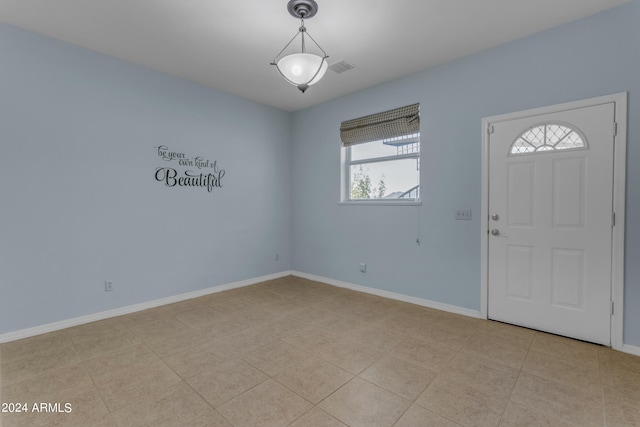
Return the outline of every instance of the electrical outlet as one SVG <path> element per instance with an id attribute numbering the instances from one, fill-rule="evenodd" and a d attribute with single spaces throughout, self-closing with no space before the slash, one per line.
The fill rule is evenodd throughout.
<path id="1" fill-rule="evenodd" d="M 279 254 L 275 254 L 275 261 L 278 262 L 279 260 Z"/>
<path id="2" fill-rule="evenodd" d="M 471 220 L 472 216 L 472 212 L 469 208 L 468 210 L 456 210 L 455 219 L 458 220 Z"/>
<path id="3" fill-rule="evenodd" d="M 360 270 L 362 273 L 366 273 L 366 263 L 360 263 Z"/>
<path id="4" fill-rule="evenodd" d="M 109 280 L 105 280 L 105 292 L 113 291 L 113 282 Z"/>

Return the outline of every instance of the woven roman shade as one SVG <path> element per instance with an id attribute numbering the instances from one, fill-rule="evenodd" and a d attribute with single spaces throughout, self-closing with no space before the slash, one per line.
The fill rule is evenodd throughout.
<path id="1" fill-rule="evenodd" d="M 340 133 L 343 147 L 369 142 L 420 133 L 419 103 L 411 105 L 342 122 L 340 129 Z"/>

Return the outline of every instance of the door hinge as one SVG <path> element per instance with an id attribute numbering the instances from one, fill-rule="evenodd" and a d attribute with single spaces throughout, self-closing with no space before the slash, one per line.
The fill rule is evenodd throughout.
<path id="1" fill-rule="evenodd" d="M 616 216 L 615 212 L 612 212 L 611 223 L 612 227 L 614 227 L 616 222 Z"/>
<path id="2" fill-rule="evenodd" d="M 618 127 L 617 122 L 613 122 L 613 136 L 617 136 Z"/>
<path id="3" fill-rule="evenodd" d="M 615 315 L 614 314 L 614 303 L 615 302 L 611 301 L 611 316 Z"/>
<path id="4" fill-rule="evenodd" d="M 487 133 L 489 134 L 493 134 L 494 132 L 494 126 L 491 124 L 489 124 L 487 129 Z"/>

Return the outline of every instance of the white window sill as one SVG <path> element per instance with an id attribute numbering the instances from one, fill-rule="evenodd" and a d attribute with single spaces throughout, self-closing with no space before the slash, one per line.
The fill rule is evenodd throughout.
<path id="1" fill-rule="evenodd" d="M 368 200 L 366 201 L 342 201 L 338 202 L 338 205 L 343 206 L 418 206 L 422 205 L 422 201 L 420 200 L 407 201 L 399 202 L 401 201 L 386 200 L 382 200 L 376 201 Z"/>

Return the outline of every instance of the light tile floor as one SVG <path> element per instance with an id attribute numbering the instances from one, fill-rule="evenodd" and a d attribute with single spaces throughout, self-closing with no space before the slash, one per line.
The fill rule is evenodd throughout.
<path id="1" fill-rule="evenodd" d="M 27 404 L 27 413 L 2 413 L 1 426 L 238 426 L 355 427 L 494 426 L 640 426 L 640 357 L 561 337 L 494 322 L 465 317 L 325 285 L 293 276 L 216 294 L 0 345 L 1 402 Z M 34 411 L 33 404 L 49 403 L 50 413 Z M 68 402 L 71 411 L 64 414 Z"/>

